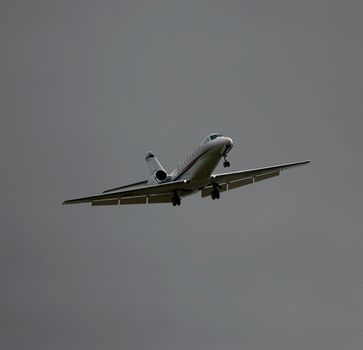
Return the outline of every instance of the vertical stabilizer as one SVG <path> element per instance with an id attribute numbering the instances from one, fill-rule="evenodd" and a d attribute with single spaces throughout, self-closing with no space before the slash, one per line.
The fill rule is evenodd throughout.
<path id="1" fill-rule="evenodd" d="M 163 182 L 167 180 L 167 174 L 166 172 L 160 163 L 152 152 L 148 152 L 145 157 L 146 162 L 151 176 L 148 181 L 149 184 Z"/>
<path id="2" fill-rule="evenodd" d="M 163 167 L 162 167 L 160 163 L 152 152 L 148 152 L 145 157 L 146 162 L 151 175 L 152 174 L 154 173 L 158 170 L 162 170 L 165 171 Z"/>

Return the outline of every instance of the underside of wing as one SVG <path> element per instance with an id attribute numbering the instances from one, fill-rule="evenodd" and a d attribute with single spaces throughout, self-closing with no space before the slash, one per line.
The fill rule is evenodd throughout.
<path id="1" fill-rule="evenodd" d="M 188 180 L 182 180 L 178 181 L 148 186 L 144 186 L 134 189 L 92 196 L 79 198 L 65 201 L 63 204 L 67 204 L 90 203 L 94 206 L 114 205 L 131 204 L 161 203 L 166 203 L 171 202 L 171 200 L 175 191 L 179 191 L 181 192 L 190 190 L 190 185 Z"/>
<path id="2" fill-rule="evenodd" d="M 281 171 L 291 168 L 304 165 L 310 163 L 310 161 L 301 161 L 303 162 L 290 163 L 284 164 L 261 168 L 232 172 L 212 175 L 210 183 L 206 187 L 202 189 L 201 193 L 202 197 L 206 197 L 210 195 L 212 191 L 215 186 L 221 192 L 233 189 L 250 184 L 271 178 L 279 175 Z"/>
<path id="3" fill-rule="evenodd" d="M 96 199 L 91 201 L 92 206 L 98 206 L 119 205 L 142 204 L 168 203 L 171 203 L 173 195 L 171 193 L 167 194 L 161 194 L 147 195 L 130 197 L 111 199 Z"/>

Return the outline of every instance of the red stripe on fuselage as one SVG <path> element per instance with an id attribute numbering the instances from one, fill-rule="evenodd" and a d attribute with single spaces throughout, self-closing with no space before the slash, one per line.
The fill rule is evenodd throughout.
<path id="1" fill-rule="evenodd" d="M 202 156 L 209 152 L 209 150 L 208 150 L 204 152 L 195 159 L 190 163 L 187 166 L 174 180 L 175 181 L 177 180 L 197 162 Z"/>

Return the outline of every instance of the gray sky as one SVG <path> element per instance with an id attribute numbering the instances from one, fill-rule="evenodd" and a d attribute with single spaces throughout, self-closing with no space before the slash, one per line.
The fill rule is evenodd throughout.
<path id="1" fill-rule="evenodd" d="M 0 113 L 1 195 L 0 206 L 0 349 L 256 349 L 260 350 L 309 349 L 361 349 L 363 345 L 363 234 L 362 229 L 363 69 L 363 3 L 359 1 L 102 1 L 0 1 Z M 312 165 L 286 172 L 277 178 L 227 193 L 218 202 L 193 196 L 184 200 L 180 208 L 165 205 L 95 208 L 85 205 L 62 207 L 62 200 L 97 193 L 107 188 L 145 179 L 147 172 L 144 156 L 151 149 L 169 171 L 204 137 L 215 130 L 233 138 L 235 146 L 230 155 L 231 171 L 311 158 Z"/>

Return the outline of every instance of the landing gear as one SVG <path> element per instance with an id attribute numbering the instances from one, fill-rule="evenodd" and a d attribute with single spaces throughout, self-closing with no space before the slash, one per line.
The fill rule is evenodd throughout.
<path id="1" fill-rule="evenodd" d="M 213 190 L 211 192 L 211 196 L 212 200 L 219 199 L 220 197 L 220 193 L 218 189 L 217 188 L 213 188 Z"/>
<path id="2" fill-rule="evenodd" d="M 226 169 L 226 167 L 230 167 L 230 163 L 227 158 L 227 154 L 225 154 L 223 155 L 224 159 L 223 165 Z"/>
<path id="3" fill-rule="evenodd" d="M 181 204 L 181 200 L 179 196 L 175 193 L 171 200 L 173 206 L 180 206 Z"/>

